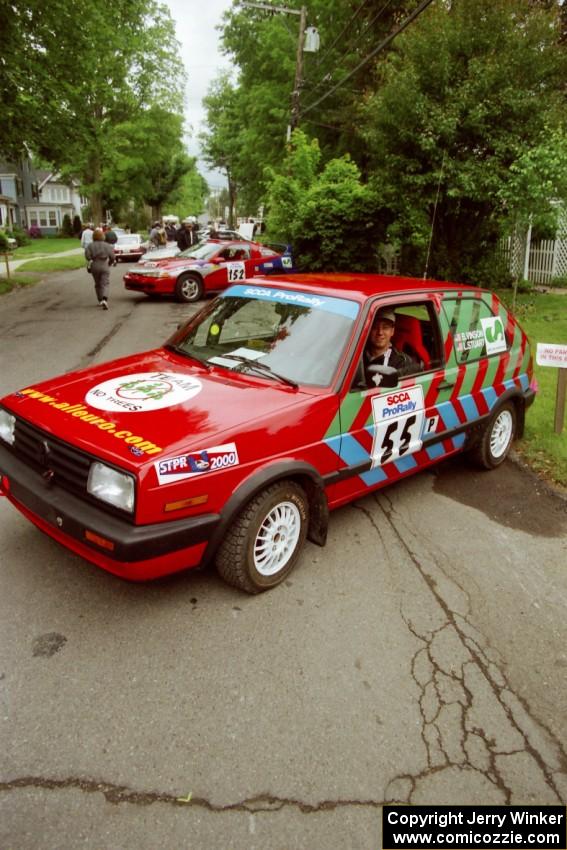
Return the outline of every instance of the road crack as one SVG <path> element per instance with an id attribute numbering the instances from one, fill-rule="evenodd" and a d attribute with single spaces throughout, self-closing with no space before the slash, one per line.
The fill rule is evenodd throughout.
<path id="1" fill-rule="evenodd" d="M 101 793 L 110 804 L 126 804 L 144 806 L 160 803 L 178 807 L 198 807 L 214 813 L 241 812 L 252 814 L 279 811 L 286 808 L 294 808 L 305 814 L 310 814 L 346 808 L 360 808 L 379 809 L 385 804 L 384 800 L 369 800 L 347 799 L 325 800 L 312 804 L 293 798 L 278 797 L 269 793 L 261 793 L 237 802 L 217 805 L 206 798 L 190 794 L 185 798 L 170 793 L 151 791 L 136 791 L 125 786 L 96 780 L 77 777 L 58 779 L 35 776 L 26 776 L 0 783 L 0 793 L 4 793 L 33 788 L 51 791 L 70 790 L 78 790 L 87 793 Z"/>

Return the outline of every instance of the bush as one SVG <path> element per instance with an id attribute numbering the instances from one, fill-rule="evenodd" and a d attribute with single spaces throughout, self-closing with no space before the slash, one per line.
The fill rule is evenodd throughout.
<path id="1" fill-rule="evenodd" d="M 13 235 L 17 242 L 18 247 L 26 245 L 30 243 L 30 239 L 28 235 L 24 229 L 18 225 L 13 228 Z"/>
<path id="2" fill-rule="evenodd" d="M 82 231 L 82 225 L 81 218 L 76 214 L 73 219 L 73 224 L 72 228 L 74 236 L 80 238 Z"/>
<path id="3" fill-rule="evenodd" d="M 31 239 L 35 239 L 44 237 L 40 229 L 37 225 L 33 225 L 28 228 L 28 234 Z"/>
<path id="4" fill-rule="evenodd" d="M 567 289 L 567 275 L 563 275 L 555 277 L 550 281 L 549 286 L 555 288 L 563 288 Z"/>
<path id="5" fill-rule="evenodd" d="M 73 236 L 73 228 L 71 222 L 70 216 L 66 213 L 63 218 L 60 234 L 59 235 L 64 238 L 68 238 Z"/>
<path id="6" fill-rule="evenodd" d="M 7 235 L 4 232 L 0 231 L 0 251 L 3 252 L 7 252 L 9 249 L 9 244 Z"/>

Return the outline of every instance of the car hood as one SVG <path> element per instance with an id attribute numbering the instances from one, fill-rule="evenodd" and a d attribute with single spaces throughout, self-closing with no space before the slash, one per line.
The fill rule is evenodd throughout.
<path id="1" fill-rule="evenodd" d="M 186 450 L 199 450 L 233 436 L 255 421 L 266 421 L 267 417 L 277 415 L 285 408 L 298 402 L 298 395 L 308 397 L 308 393 L 278 384 L 257 379 L 218 368 L 210 372 L 189 359 L 166 349 L 158 349 L 57 377 L 25 388 L 4 398 L 1 402 L 13 412 L 50 434 L 99 457 L 135 471 L 146 463 Z"/>

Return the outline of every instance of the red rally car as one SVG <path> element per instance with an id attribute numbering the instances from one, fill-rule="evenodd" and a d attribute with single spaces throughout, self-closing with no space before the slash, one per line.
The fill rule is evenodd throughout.
<path id="1" fill-rule="evenodd" d="M 147 259 L 128 271 L 123 278 L 126 289 L 142 292 L 151 295 L 175 295 L 180 302 L 194 302 L 200 300 L 207 293 L 218 292 L 235 283 L 257 274 L 272 274 L 290 271 L 294 268 L 290 246 L 271 246 L 243 240 L 228 241 L 209 240 L 169 258 L 154 261 L 149 252 Z"/>
<path id="2" fill-rule="evenodd" d="M 467 449 L 484 468 L 498 467 L 523 429 L 525 411 L 533 400 L 531 346 L 520 326 L 493 293 L 462 285 L 373 275 L 312 275 L 259 279 L 234 285 L 192 317 L 163 347 L 28 386 L 4 398 L 0 404 L 0 485 L 3 494 L 31 521 L 62 544 L 102 568 L 129 579 L 144 580 L 213 561 L 226 582 L 252 594 L 278 585 L 295 565 L 306 537 L 323 546 L 325 542 L 330 510 Z M 394 350 L 406 354 L 404 369 L 369 363 L 366 351 L 376 318 L 388 322 Z"/>

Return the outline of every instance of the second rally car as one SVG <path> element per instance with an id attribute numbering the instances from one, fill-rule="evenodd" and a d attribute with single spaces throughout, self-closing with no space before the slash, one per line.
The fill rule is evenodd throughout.
<path id="1" fill-rule="evenodd" d="M 150 295 L 174 295 L 180 302 L 197 302 L 206 294 L 220 291 L 231 285 L 258 274 L 262 275 L 293 271 L 293 261 L 290 247 L 283 245 L 264 245 L 249 241 L 223 241 L 209 240 L 180 253 L 174 257 L 152 262 L 151 256 L 124 274 L 125 289 L 141 292 Z"/>

